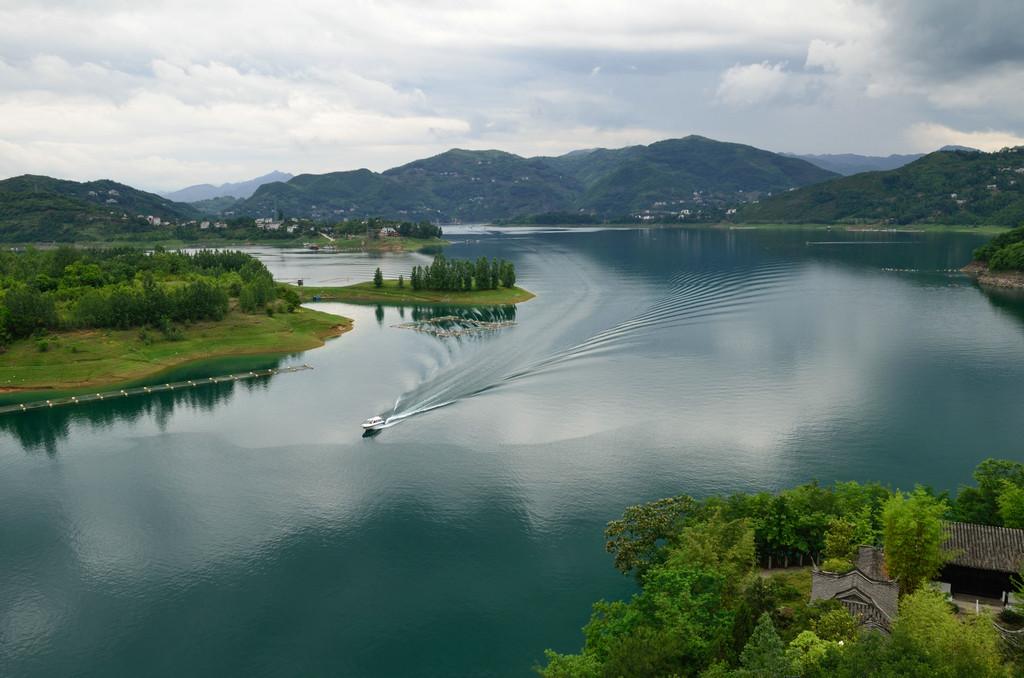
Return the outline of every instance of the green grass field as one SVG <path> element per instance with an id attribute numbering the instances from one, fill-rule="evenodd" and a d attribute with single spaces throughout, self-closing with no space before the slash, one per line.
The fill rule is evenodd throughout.
<path id="1" fill-rule="evenodd" d="M 376 288 L 371 281 L 343 287 L 304 287 L 288 286 L 298 292 L 304 302 L 312 301 L 315 295 L 323 301 L 337 301 L 361 304 L 424 305 L 428 304 L 478 306 L 518 304 L 532 299 L 535 295 L 519 287 L 491 290 L 462 292 L 419 290 L 413 290 L 407 282 L 404 288 L 399 288 L 396 280 L 386 280 L 381 288 Z"/>
<path id="2" fill-rule="evenodd" d="M 320 347 L 327 338 L 339 335 L 351 328 L 351 319 L 303 308 L 293 313 L 278 313 L 273 316 L 244 314 L 233 310 L 223 321 L 196 323 L 184 328 L 182 340 L 166 340 L 157 331 L 147 330 L 148 340 L 143 339 L 138 328 L 130 330 L 89 330 L 54 333 L 45 338 L 47 351 L 39 351 L 40 340 L 30 339 L 13 342 L 0 357 L 0 392 L 50 390 L 69 391 L 113 386 L 137 381 L 190 362 L 225 356 L 285 354 Z"/>

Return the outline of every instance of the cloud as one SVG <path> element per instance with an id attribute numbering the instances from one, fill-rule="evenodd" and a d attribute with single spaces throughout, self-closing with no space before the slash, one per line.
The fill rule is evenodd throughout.
<path id="1" fill-rule="evenodd" d="M 716 97 L 723 103 L 735 106 L 749 106 L 772 101 L 795 93 L 799 88 L 792 75 L 786 72 L 783 63 L 772 64 L 763 62 L 753 64 L 733 66 L 724 72 L 716 92 Z"/>
<path id="2" fill-rule="evenodd" d="M 39 172 L 80 179 L 108 176 L 152 188 L 243 179 L 277 168 L 295 172 L 388 167 L 453 146 L 506 149 L 523 154 L 558 153 L 581 147 L 641 143 L 694 133 L 792 152 L 899 152 L 921 142 L 914 125 L 937 124 L 956 130 L 1005 130 L 1012 135 L 1024 134 L 1024 45 L 1021 3 L 996 0 L 977 6 L 940 0 L 722 1 L 711 8 L 700 0 L 521 2 L 436 0 L 339 3 L 328 0 L 299 0 L 286 4 L 237 0 L 160 2 L 24 0 L 0 5 L 0 174 Z"/>
<path id="3" fill-rule="evenodd" d="M 998 150 L 1005 147 L 1024 146 L 1024 135 L 1019 135 L 1011 132 L 991 130 L 971 131 L 962 131 L 943 125 L 935 123 L 920 123 L 913 126 L 910 131 L 910 137 L 918 148 L 922 151 L 931 151 L 946 145 L 959 145 L 966 146 L 989 152 Z"/>

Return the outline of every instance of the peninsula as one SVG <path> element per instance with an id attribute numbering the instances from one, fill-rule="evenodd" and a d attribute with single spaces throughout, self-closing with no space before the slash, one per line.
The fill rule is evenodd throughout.
<path id="1" fill-rule="evenodd" d="M 975 278 L 982 286 L 1024 289 L 1024 225 L 998 235 L 986 244 L 976 249 L 973 254 L 973 260 L 961 270 Z"/>
<path id="2" fill-rule="evenodd" d="M 0 393 L 73 392 L 138 382 L 192 362 L 244 355 L 277 355 L 314 348 L 352 328 L 350 319 L 301 307 L 298 295 L 276 284 L 261 262 L 241 252 L 145 252 L 133 249 L 85 250 L 63 247 L 51 251 L 0 252 Z"/>

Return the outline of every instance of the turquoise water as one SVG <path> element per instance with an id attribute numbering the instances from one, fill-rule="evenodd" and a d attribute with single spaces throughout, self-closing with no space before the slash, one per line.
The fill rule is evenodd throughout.
<path id="1" fill-rule="evenodd" d="M 449 257 L 501 256 L 515 261 L 522 284 L 539 296 L 514 311 L 475 311 L 477 318 L 514 320 L 516 325 L 476 335 L 440 338 L 396 326 L 448 310 L 320 304 L 355 319 L 355 330 L 319 349 L 271 362 L 311 364 L 315 370 L 260 380 L 0 418 L 0 676 L 190 675 L 517 676 L 527 674 L 546 648 L 577 649 L 592 600 L 630 595 L 631 582 L 616 573 L 603 549 L 602 527 L 630 504 L 672 494 L 780 488 L 812 479 L 881 479 L 906 488 L 916 481 L 954 490 L 984 456 L 1023 457 L 1024 299 L 986 293 L 954 273 L 980 240 L 964 235 L 657 230 L 505 230 L 465 228 L 453 232 Z M 426 260 L 423 255 L 343 255 L 253 248 L 279 278 L 338 285 L 368 279 L 377 265 L 392 276 Z M 395 424 L 374 438 L 362 439 L 358 423 L 379 412 Z"/>

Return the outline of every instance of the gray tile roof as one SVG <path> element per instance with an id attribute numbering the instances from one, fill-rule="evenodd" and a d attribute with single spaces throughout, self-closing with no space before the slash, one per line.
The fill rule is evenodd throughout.
<path id="1" fill-rule="evenodd" d="M 898 612 L 899 584 L 888 578 L 884 566 L 884 556 L 881 549 L 863 546 L 859 548 L 855 570 L 840 574 L 815 569 L 812 573 L 811 601 L 836 599 L 865 626 L 888 631 Z"/>
<path id="2" fill-rule="evenodd" d="M 944 547 L 957 555 L 950 563 L 970 568 L 1011 573 L 1019 572 L 1024 560 L 1024 530 L 959 522 L 946 522 L 946 528 L 950 536 Z"/>

